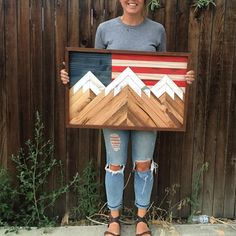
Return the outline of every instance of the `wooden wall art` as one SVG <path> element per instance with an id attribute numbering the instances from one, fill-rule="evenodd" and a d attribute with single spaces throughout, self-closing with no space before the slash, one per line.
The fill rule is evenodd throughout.
<path id="1" fill-rule="evenodd" d="M 186 124 L 187 86 L 184 76 L 187 72 L 189 53 L 153 53 L 110 50 L 105 50 L 77 48 L 66 48 L 66 63 L 70 78 L 70 82 L 66 94 L 66 111 L 67 127 L 94 128 L 106 128 L 148 130 L 185 131 Z"/>

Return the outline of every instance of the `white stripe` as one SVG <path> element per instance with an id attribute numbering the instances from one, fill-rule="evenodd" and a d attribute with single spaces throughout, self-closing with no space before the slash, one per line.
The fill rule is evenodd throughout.
<path id="1" fill-rule="evenodd" d="M 116 59 L 112 59 L 112 66 L 117 66 L 142 67 L 157 68 L 181 69 L 186 69 L 187 67 L 187 62 L 170 62 L 152 61 L 142 61 L 126 60 Z"/>
<path id="2" fill-rule="evenodd" d="M 165 76 L 167 74 L 152 74 L 140 73 L 136 73 L 137 76 L 142 80 L 159 80 Z M 172 80 L 181 81 L 185 81 L 185 76 L 183 75 L 178 75 L 174 74 L 172 75 L 168 74 L 168 75 Z M 116 78 L 121 73 L 123 72 L 112 72 L 112 78 Z"/>

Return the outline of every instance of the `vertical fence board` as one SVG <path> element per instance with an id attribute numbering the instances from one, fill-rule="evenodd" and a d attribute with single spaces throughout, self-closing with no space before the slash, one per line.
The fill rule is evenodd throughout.
<path id="1" fill-rule="evenodd" d="M 188 112 L 187 125 L 186 129 L 187 131 L 184 136 L 183 151 L 182 161 L 181 168 L 182 169 L 181 176 L 181 187 L 180 200 L 191 196 L 192 188 L 192 175 L 193 157 L 193 153 L 194 139 L 193 141 L 195 126 L 194 120 L 195 118 L 196 94 L 196 81 L 189 87 L 189 94 L 190 94 L 188 102 Z M 188 47 L 188 51 L 191 52 L 191 55 L 189 63 L 189 67 L 194 70 L 196 75 L 198 70 L 197 66 L 198 58 L 197 59 L 198 54 L 199 38 L 200 32 L 199 25 L 195 18 L 192 9 L 189 13 L 189 21 L 188 34 L 189 40 Z M 189 206 L 182 208 L 181 215 L 182 217 L 186 217 L 190 214 L 191 207 Z"/>
<path id="2" fill-rule="evenodd" d="M 80 42 L 79 46 L 82 47 L 93 47 L 91 37 L 91 0 L 86 1 L 80 0 L 80 13 L 79 17 L 80 21 Z M 88 27 L 83 27 L 86 25 Z"/>
<path id="3" fill-rule="evenodd" d="M 0 29 L 2 29 L 2 33 L 0 35 L 0 135 L 0 166 L 7 167 L 7 115 L 7 97 L 6 88 L 5 67 L 5 17 L 4 4 L 4 0 L 0 0 Z"/>
<path id="4" fill-rule="evenodd" d="M 31 4 L 31 38 L 31 93 L 31 98 L 32 104 L 31 108 L 32 110 L 33 120 L 35 120 L 35 112 L 38 111 L 42 112 L 42 75 L 43 71 L 42 58 L 42 7 L 42 1 L 40 0 L 31 0 L 30 4 Z"/>
<path id="5" fill-rule="evenodd" d="M 213 199 L 213 214 L 215 217 L 219 217 L 223 215 L 224 203 L 225 179 L 225 168 L 227 144 L 228 140 L 227 133 L 228 135 L 227 124 L 226 126 L 230 112 L 229 111 L 230 102 L 229 104 L 231 93 L 230 95 L 231 80 L 230 76 L 227 76 L 227 68 L 223 69 L 223 65 L 225 64 L 225 60 L 229 63 L 230 55 L 230 51 L 224 50 L 224 48 L 228 48 L 228 43 L 224 44 L 225 42 L 228 30 L 226 27 L 228 27 L 228 23 L 225 18 L 225 3 L 217 1 L 216 2 L 219 13 L 215 15 L 220 19 L 220 22 L 217 22 L 217 25 L 221 26 L 218 31 L 220 35 L 216 37 L 220 44 L 216 50 L 220 50 L 222 53 L 218 56 L 223 58 L 217 63 L 218 71 L 216 69 L 216 73 L 219 73 L 220 77 L 218 78 L 220 90 L 218 95 L 218 102 L 217 117 L 218 119 L 216 132 L 217 138 L 216 150 L 215 171 Z M 231 55 L 231 60 L 233 59 Z"/>
<path id="6" fill-rule="evenodd" d="M 236 218 L 236 206 L 235 202 L 236 186 L 236 141 L 236 121 L 236 111 L 235 107 L 236 97 L 236 82 L 235 78 L 236 68 L 236 30 L 234 26 L 236 19 L 236 6 L 233 1 L 227 0 L 226 3 L 226 13 L 225 15 L 226 19 L 224 24 L 227 29 L 224 39 L 225 50 L 224 61 L 222 71 L 224 72 L 224 76 L 230 88 L 228 92 L 228 99 L 226 100 L 229 105 L 229 114 L 227 124 L 228 127 L 226 135 L 227 135 L 227 149 L 225 154 L 226 158 L 225 184 L 224 199 L 223 203 L 224 205 L 223 217 Z"/>
<path id="7" fill-rule="evenodd" d="M 55 22 L 54 11 L 55 7 L 53 2 L 49 0 L 43 0 L 42 5 L 43 9 L 42 22 L 42 53 L 43 58 L 42 63 L 43 68 L 42 75 L 42 102 L 43 108 L 41 113 L 43 118 L 45 129 L 45 133 L 46 137 L 53 141 L 54 141 L 54 115 L 55 109 L 54 111 L 55 91 L 55 79 L 56 81 L 55 74 Z"/>
<path id="8" fill-rule="evenodd" d="M 199 24 L 199 29 L 201 33 L 200 36 L 198 56 L 198 67 L 196 85 L 196 104 L 194 125 L 195 129 L 194 136 L 193 159 L 192 185 L 192 191 L 194 190 L 196 178 L 204 162 L 205 143 L 206 117 L 206 111 L 207 89 L 207 83 L 209 75 L 210 53 L 211 48 L 211 44 L 212 12 L 203 12 L 200 19 L 194 18 L 194 20 Z M 202 210 L 203 192 L 203 176 L 199 181 L 200 191 L 200 195 L 198 199 L 199 205 L 199 209 L 196 210 Z"/>
<path id="9" fill-rule="evenodd" d="M 65 104 L 65 89 L 61 82 L 59 77 L 60 71 L 62 67 L 62 63 L 64 59 L 65 48 L 67 45 L 67 1 L 59 0 L 55 0 L 55 47 L 56 45 L 55 52 L 55 61 L 56 65 L 55 78 L 54 76 L 55 82 L 55 96 L 54 109 L 55 113 L 54 117 L 55 123 L 54 121 L 55 137 L 55 146 L 56 148 L 55 153 L 56 157 L 60 160 L 65 167 L 65 172 L 67 168 L 66 164 L 67 162 L 67 149 L 66 140 L 67 138 L 65 124 L 65 108 L 64 110 Z M 63 197 L 56 207 L 57 214 L 63 215 L 65 211 L 65 200 Z M 56 172 L 54 178 L 54 185 L 57 186 L 58 184 L 57 178 L 60 176 L 60 172 Z M 65 177 L 68 179 L 68 176 Z"/>
<path id="10" fill-rule="evenodd" d="M 114 0 L 112 1 L 105 1 L 105 20 L 107 20 L 115 17 L 123 15 L 122 14 L 122 10 L 119 0 Z"/>
<path id="11" fill-rule="evenodd" d="M 216 9 L 213 20 L 212 39 L 213 44 L 212 45 L 211 57 L 210 74 L 208 81 L 209 86 L 208 91 L 206 114 L 207 121 L 205 141 L 205 159 L 209 164 L 209 169 L 205 176 L 204 183 L 204 195 L 203 208 L 205 212 L 212 212 L 213 208 L 212 204 L 213 200 L 215 171 L 217 136 L 218 122 L 219 102 L 220 86 L 221 88 L 220 79 L 221 74 L 220 71 L 221 70 L 220 66 L 222 63 L 222 52 L 223 30 L 223 21 L 222 6 L 220 5 L 220 1 L 216 1 L 219 6 Z"/>
<path id="12" fill-rule="evenodd" d="M 68 129 L 67 132 L 67 147 L 69 147 L 67 158 L 67 167 L 68 179 L 72 179 L 75 174 L 79 169 L 79 164 L 78 162 L 79 158 L 78 154 L 79 148 L 79 134 L 80 130 L 78 129 Z M 79 46 L 79 42 L 80 36 L 79 32 L 80 26 L 80 8 L 79 1 L 77 0 L 71 0 L 73 1 L 69 1 L 68 6 L 68 37 L 67 42 L 68 40 L 68 46 L 75 46 L 73 47 Z M 67 204 L 66 202 L 67 211 L 71 211 L 70 210 L 76 203 L 76 197 L 78 196 L 74 196 L 71 192 L 67 198 Z"/>
<path id="13" fill-rule="evenodd" d="M 22 1 L 18 1 L 18 58 L 18 69 L 19 67 L 18 75 L 19 97 L 19 109 L 20 115 L 19 113 L 21 123 L 20 128 L 20 133 L 21 135 L 20 140 L 22 145 L 29 139 L 32 133 L 32 125 L 31 102 L 31 76 L 30 72 L 31 68 L 30 65 L 31 51 L 30 42 L 31 44 L 30 38 L 31 40 L 30 33 L 30 1 L 28 0 L 24 1 L 20 0 Z"/>
<path id="14" fill-rule="evenodd" d="M 171 1 L 165 1 L 165 21 L 164 25 L 166 30 L 167 40 L 167 51 L 175 51 L 176 49 L 176 42 L 175 44 L 176 36 L 176 14 L 177 4 L 177 0 L 173 0 Z"/>
<path id="15" fill-rule="evenodd" d="M 7 130 L 8 134 L 7 153 L 8 157 L 12 154 L 16 154 L 18 152 L 20 144 L 20 132 L 19 134 L 20 128 L 19 110 L 18 97 L 18 76 L 17 53 L 17 1 L 13 0 L 5 1 L 5 30 L 6 49 L 5 47 L 6 53 L 6 60 L 5 64 L 6 72 L 7 99 Z M 12 164 L 10 158 L 8 158 L 8 164 L 8 168 L 12 174 L 15 172 Z"/>

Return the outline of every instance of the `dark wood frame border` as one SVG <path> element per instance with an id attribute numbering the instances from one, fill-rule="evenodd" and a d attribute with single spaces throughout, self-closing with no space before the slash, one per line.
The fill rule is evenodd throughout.
<path id="1" fill-rule="evenodd" d="M 117 129 L 130 130 L 147 130 L 168 131 L 182 131 L 182 132 L 186 131 L 187 110 L 188 106 L 189 88 L 188 83 L 187 85 L 185 94 L 184 113 L 184 119 L 183 126 L 180 128 L 156 128 L 144 127 L 140 128 L 140 127 L 135 128 L 129 127 L 117 127 L 111 126 L 89 125 L 74 125 L 69 123 L 69 85 L 66 85 L 65 110 L 66 108 L 66 127 L 69 128 L 92 128 L 96 129 L 107 128 Z M 70 52 L 87 52 L 89 53 L 94 52 L 104 54 L 111 54 L 109 53 L 118 54 L 123 54 L 142 55 L 146 55 L 167 56 L 172 56 L 174 57 L 179 56 L 183 56 L 188 58 L 187 70 L 189 70 L 189 67 L 190 53 L 186 52 L 185 53 L 181 52 L 166 52 L 162 53 L 158 52 L 149 52 L 137 51 L 115 50 L 108 50 L 89 48 L 70 47 L 66 47 L 65 57 L 66 65 L 66 69 L 70 75 L 69 66 L 69 56 Z"/>

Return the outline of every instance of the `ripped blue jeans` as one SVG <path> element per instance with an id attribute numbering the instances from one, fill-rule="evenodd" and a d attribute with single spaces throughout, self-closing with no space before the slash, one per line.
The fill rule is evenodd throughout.
<path id="1" fill-rule="evenodd" d="M 133 170 L 135 171 L 134 178 L 135 205 L 139 208 L 148 208 L 150 201 L 151 194 L 153 185 L 153 171 L 156 170 L 157 164 L 153 162 L 153 155 L 155 147 L 156 138 L 157 132 L 155 131 L 120 130 L 104 129 L 103 132 L 105 142 L 106 150 L 106 157 L 107 161 L 106 168 L 105 183 L 108 207 L 111 210 L 117 210 L 121 208 L 123 200 L 124 178 L 124 171 L 127 160 L 127 152 L 129 139 L 131 137 Z M 138 162 L 145 162 L 151 160 L 151 169 L 142 172 L 135 170 L 135 164 Z M 111 170 L 110 165 L 120 166 L 122 168 L 117 171 Z"/>

